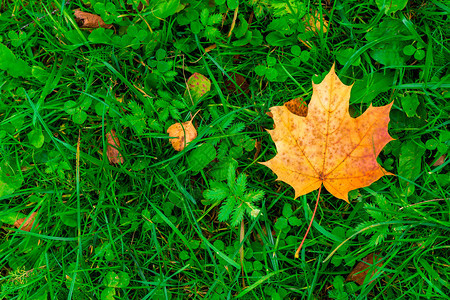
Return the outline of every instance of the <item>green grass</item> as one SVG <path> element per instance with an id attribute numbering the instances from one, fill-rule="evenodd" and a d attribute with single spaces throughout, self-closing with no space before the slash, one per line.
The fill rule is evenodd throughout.
<path id="1" fill-rule="evenodd" d="M 0 238 L 0 299 L 224 299 L 423 299 L 447 299 L 450 293 L 449 146 L 449 78 L 448 7 L 441 1 L 409 1 L 405 8 L 387 15 L 372 1 L 340 1 L 328 5 L 309 1 L 297 6 L 279 1 L 241 1 L 232 35 L 228 37 L 234 14 L 234 1 L 181 1 L 185 8 L 176 1 L 152 1 L 138 7 L 139 1 L 112 0 L 108 10 L 94 4 L 104 1 L 5 1 L 0 1 Z M 318 191 L 294 199 L 294 188 L 275 180 L 277 176 L 261 164 L 276 155 L 276 147 L 265 129 L 273 128 L 273 120 L 265 114 L 270 108 L 300 96 L 308 102 L 312 94 L 312 80 L 318 84 L 334 63 L 340 79 L 346 84 L 355 83 L 350 101 L 351 116 L 360 116 L 370 105 L 383 106 L 394 100 L 389 131 L 396 140 L 386 145 L 379 158 L 380 165 L 398 176 L 385 176 L 368 187 L 350 192 L 350 205 L 323 190 L 313 226 L 297 259 L 293 256 L 309 224 Z M 254 207 L 261 210 L 255 218 L 245 213 L 239 226 L 219 221 L 222 203 L 206 200 L 203 193 L 228 177 L 242 181 L 246 174 L 245 192 L 262 191 L 265 195 Z M 198 112 L 193 121 L 199 136 L 182 152 L 173 151 L 166 130 L 172 123 L 188 121 Z M 362 285 L 344 281 L 355 265 L 370 253 L 377 253 L 384 265 Z M 80 30 L 72 13 L 76 9 L 101 15 L 115 30 Z M 196 71 L 211 80 L 211 90 L 197 101 L 186 93 L 186 80 Z M 125 164 L 111 166 L 106 155 L 106 135 L 112 129 L 116 130 Z M 330 24 L 327 32 L 307 33 L 302 18 L 309 11 L 322 13 Z M 38 227 L 26 232 L 14 226 L 14 222 L 37 212 Z M 194 151 L 206 143 L 215 149 L 212 162 Z M 245 94 L 236 86 L 233 73 L 242 75 L 248 84 Z M 236 166 L 236 173 L 227 174 L 230 164 Z M 205 49 L 215 43 L 217 47 L 205 53 Z"/>

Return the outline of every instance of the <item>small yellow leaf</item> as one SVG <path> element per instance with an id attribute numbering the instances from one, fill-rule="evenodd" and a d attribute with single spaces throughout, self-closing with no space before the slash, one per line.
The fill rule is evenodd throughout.
<path id="1" fill-rule="evenodd" d="M 167 132 L 171 138 L 170 142 L 172 146 L 176 151 L 180 151 L 184 149 L 187 145 L 187 144 L 193 140 L 197 137 L 197 132 L 191 120 L 183 123 L 176 123 L 170 126 L 167 130 Z"/>

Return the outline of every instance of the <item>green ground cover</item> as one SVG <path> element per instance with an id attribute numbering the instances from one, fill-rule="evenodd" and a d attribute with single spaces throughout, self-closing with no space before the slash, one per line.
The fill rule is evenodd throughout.
<path id="1" fill-rule="evenodd" d="M 332 299 L 448 299 L 450 282 L 449 117 L 449 6 L 441 1 L 385 1 L 202 0 L 113 0 L 41 1 L 1 0 L 0 9 L 0 299 L 8 299 Z M 276 155 L 276 147 L 266 130 L 273 128 L 273 120 L 266 114 L 270 108 L 301 96 L 308 104 L 312 94 L 312 81 L 319 84 L 334 63 L 339 78 L 346 84 L 354 84 L 350 100 L 350 113 L 356 118 L 372 104 L 379 107 L 394 101 L 388 133 L 394 138 L 379 155 L 379 164 L 397 176 L 385 176 L 368 187 L 351 191 L 348 204 L 322 189 L 318 211 L 298 260 L 293 256 L 309 225 L 318 190 L 294 199 L 294 191 L 262 163 Z M 199 134 L 183 151 L 175 152 L 166 131 L 174 123 L 191 121 Z M 114 129 L 124 163 L 111 164 L 107 156 L 108 134 Z M 359 262 L 373 256 L 368 276 L 360 273 L 358 282 L 345 280 Z M 189 78 L 196 72 L 210 88 L 200 92 Z M 102 17 L 104 23 L 92 22 L 77 15 L 76 9 Z"/>

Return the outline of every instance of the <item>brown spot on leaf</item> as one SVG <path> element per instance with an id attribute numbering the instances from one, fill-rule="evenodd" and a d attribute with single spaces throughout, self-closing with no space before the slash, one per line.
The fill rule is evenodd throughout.
<path id="1" fill-rule="evenodd" d="M 288 110 L 294 114 L 299 116 L 306 117 L 308 111 L 308 107 L 306 103 L 303 99 L 304 98 L 295 98 L 283 104 L 287 107 Z"/>

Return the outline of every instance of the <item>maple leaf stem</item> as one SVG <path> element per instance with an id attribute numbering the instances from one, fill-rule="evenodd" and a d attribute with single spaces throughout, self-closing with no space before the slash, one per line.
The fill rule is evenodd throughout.
<path id="1" fill-rule="evenodd" d="M 310 230 L 312 224 L 315 217 L 315 216 L 317 209 L 319 201 L 319 199 L 321 191 L 322 185 L 319 188 L 318 194 L 317 198 L 316 203 L 312 217 L 307 230 L 305 234 L 301 243 L 296 251 L 295 256 L 295 258 L 299 258 L 299 254 L 302 247 Z"/>

